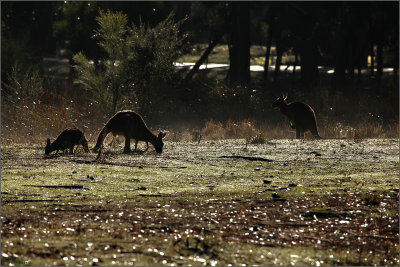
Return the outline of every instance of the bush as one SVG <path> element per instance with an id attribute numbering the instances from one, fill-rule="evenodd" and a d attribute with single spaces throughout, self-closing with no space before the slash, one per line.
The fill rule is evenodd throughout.
<path id="1" fill-rule="evenodd" d="M 100 11 L 100 15 L 96 18 L 100 27 L 97 31 L 95 37 L 99 40 L 98 45 L 104 49 L 108 57 L 103 60 L 98 64 L 90 60 L 81 52 L 73 56 L 76 65 L 74 66 L 78 74 L 78 79 L 74 82 L 81 84 L 86 89 L 92 92 L 95 98 L 108 113 L 115 113 L 120 104 L 122 96 L 129 92 L 133 92 L 133 85 L 127 76 L 127 69 L 129 53 L 128 44 L 126 39 L 127 27 L 127 16 L 120 12 L 114 13 L 110 11 L 106 12 Z"/>
<path id="2" fill-rule="evenodd" d="M 40 95 L 43 91 L 43 79 L 40 74 L 38 69 L 34 67 L 22 68 L 20 64 L 19 65 L 17 61 L 12 68 L 10 73 L 7 77 L 7 82 L 2 84 L 2 100 L 10 101 L 15 103 L 15 101 L 20 100 L 33 101 L 37 101 Z"/>
<path id="3" fill-rule="evenodd" d="M 81 53 L 76 54 L 73 58 L 76 63 L 75 69 L 78 73 L 78 80 L 76 81 L 92 92 L 97 99 L 108 111 L 113 113 L 124 106 L 141 110 L 148 114 L 152 108 L 165 99 L 166 92 L 160 92 L 161 85 L 171 83 L 174 73 L 174 62 L 181 56 L 181 52 L 184 47 L 186 36 L 179 36 L 179 28 L 183 21 L 174 23 L 172 13 L 163 21 L 153 28 L 143 25 L 128 27 L 126 15 L 120 12 L 102 11 L 97 19 L 100 27 L 95 36 L 99 40 L 98 45 L 105 50 L 107 56 L 98 66 L 92 62 Z"/>
<path id="4" fill-rule="evenodd" d="M 251 144 L 265 144 L 266 142 L 266 138 L 260 134 L 257 135 L 251 138 L 250 143 Z"/>
<path id="5" fill-rule="evenodd" d="M 231 120 L 227 121 L 224 126 L 221 122 L 216 122 L 212 120 L 207 121 L 204 126 L 200 132 L 193 135 L 193 141 L 198 140 L 200 134 L 206 138 L 211 139 L 238 138 L 245 139 L 247 143 L 256 144 L 264 144 L 266 141 L 266 135 L 261 133 L 263 132 L 255 127 L 254 123 L 247 121 L 243 121 L 236 123 Z"/>
<path id="6" fill-rule="evenodd" d="M 213 122 L 215 121 L 211 119 L 211 120 L 206 122 L 202 130 L 201 129 L 201 134 L 209 139 L 223 139 L 225 135 L 225 131 L 223 126 L 222 123 L 218 122 Z"/>

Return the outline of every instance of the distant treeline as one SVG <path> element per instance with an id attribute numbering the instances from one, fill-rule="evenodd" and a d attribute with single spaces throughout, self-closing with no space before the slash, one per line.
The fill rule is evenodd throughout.
<path id="1" fill-rule="evenodd" d="M 391 67 L 398 74 L 399 45 L 399 1 L 390 1 L 290 2 L 206 1 L 202 2 L 144 1 L 104 1 L 78 2 L 72 1 L 32 2 L 6 1 L 1 4 L 2 34 L 2 80 L 6 79 L 15 62 L 28 65 L 42 64 L 43 58 L 60 56 L 72 60 L 73 56 L 81 51 L 89 58 L 95 60 L 103 58 L 106 52 L 97 45 L 96 37 L 98 26 L 96 19 L 100 10 L 122 11 L 128 18 L 129 24 L 141 25 L 140 23 L 153 27 L 168 17 L 172 11 L 177 22 L 187 17 L 181 28 L 181 34 L 188 34 L 190 43 L 209 43 L 200 60 L 205 60 L 216 44 L 229 44 L 230 68 L 227 79 L 232 83 L 245 84 L 250 83 L 250 45 L 255 44 L 267 46 L 265 65 L 267 70 L 272 45 L 276 47 L 276 64 L 278 70 L 284 53 L 291 53 L 295 59 L 291 64 L 301 66 L 301 83 L 305 86 L 318 85 L 319 77 L 318 66 L 330 66 L 335 68 L 334 78 L 337 85 L 341 85 L 348 79 L 356 79 L 361 72 L 361 68 L 370 67 L 371 73 L 379 83 L 384 67 Z M 263 78 L 268 79 L 268 71 Z M 193 76 L 194 70 L 186 79 Z"/>

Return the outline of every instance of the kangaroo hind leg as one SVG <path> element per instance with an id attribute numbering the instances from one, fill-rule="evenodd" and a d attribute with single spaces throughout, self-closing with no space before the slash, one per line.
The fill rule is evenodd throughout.
<path id="1" fill-rule="evenodd" d="M 125 136 L 125 142 L 124 149 L 124 153 L 129 153 L 131 152 L 130 145 L 130 138 L 131 140 L 130 136 L 126 135 Z"/>

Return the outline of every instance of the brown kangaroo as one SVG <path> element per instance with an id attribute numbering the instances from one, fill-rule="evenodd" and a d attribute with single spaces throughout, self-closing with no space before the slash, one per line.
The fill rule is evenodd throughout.
<path id="1" fill-rule="evenodd" d="M 306 131 L 310 131 L 313 134 L 314 138 L 321 139 L 317 129 L 316 118 L 314 110 L 307 104 L 300 102 L 294 102 L 287 104 L 286 100 L 287 96 L 282 95 L 275 100 L 272 105 L 273 108 L 279 108 L 284 115 L 288 117 L 290 124 L 291 128 L 296 130 L 296 139 L 303 138 Z"/>
<path id="2" fill-rule="evenodd" d="M 73 149 L 75 145 L 82 145 L 85 151 L 85 152 L 89 152 L 88 145 L 88 143 L 83 134 L 79 129 L 75 128 L 68 128 L 70 129 L 65 129 L 56 139 L 53 143 L 50 143 L 50 139 L 48 137 L 47 142 L 45 149 L 45 154 L 47 155 L 56 150 L 57 154 L 59 150 L 65 151 L 63 150 L 69 149 L 69 153 L 73 155 Z"/>
<path id="3" fill-rule="evenodd" d="M 152 133 L 147 126 L 142 117 L 138 113 L 128 110 L 118 112 L 108 121 L 100 132 L 95 146 L 92 151 L 98 151 L 101 147 L 105 138 L 110 131 L 114 135 L 125 135 L 125 140 L 124 153 L 130 153 L 130 139 L 135 139 L 135 152 L 137 149 L 137 145 L 139 141 L 145 141 L 148 147 L 148 142 L 150 142 L 154 147 L 157 153 L 162 153 L 163 146 L 164 144 L 162 139 L 165 137 L 166 133 L 159 132 L 158 137 Z"/>

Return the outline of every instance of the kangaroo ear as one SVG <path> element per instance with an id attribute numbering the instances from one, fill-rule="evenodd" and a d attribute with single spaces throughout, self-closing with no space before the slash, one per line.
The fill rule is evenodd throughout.
<path id="1" fill-rule="evenodd" d="M 46 143 L 48 145 L 50 145 L 50 139 L 48 137 Z"/>
<path id="2" fill-rule="evenodd" d="M 161 132 L 159 132 L 158 137 L 160 139 L 162 139 L 164 136 L 165 135 Z"/>
<path id="3" fill-rule="evenodd" d="M 163 139 L 166 135 L 166 132 L 163 133 Z"/>
<path id="4" fill-rule="evenodd" d="M 284 100 L 288 99 L 287 98 L 287 93 L 286 93 L 282 95 Z"/>

